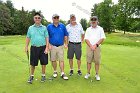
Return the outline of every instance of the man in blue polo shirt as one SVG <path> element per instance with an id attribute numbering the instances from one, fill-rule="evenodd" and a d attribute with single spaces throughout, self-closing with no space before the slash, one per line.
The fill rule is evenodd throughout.
<path id="1" fill-rule="evenodd" d="M 65 26 L 63 25 L 65 24 L 59 23 L 59 16 L 58 14 L 54 14 L 52 17 L 53 23 L 48 25 L 47 29 L 49 34 L 49 41 L 50 45 L 49 43 L 50 55 L 50 60 L 52 61 L 52 65 L 54 70 L 53 77 L 56 78 L 58 74 L 57 71 L 57 62 L 55 61 L 59 61 L 59 63 L 61 71 L 61 76 L 64 80 L 68 80 L 68 77 L 65 75 L 64 70 L 64 47 L 67 47 L 67 38 L 68 34 Z M 65 44 L 64 46 L 64 42 L 65 40 Z"/>
<path id="2" fill-rule="evenodd" d="M 46 80 L 45 75 L 46 66 L 48 63 L 48 43 L 49 45 L 48 38 L 48 31 L 46 30 L 46 26 L 44 26 L 41 24 L 41 20 L 42 18 L 40 13 L 35 13 L 34 18 L 34 20 L 35 24 L 29 27 L 27 34 L 26 41 L 25 52 L 29 53 L 28 52 L 28 46 L 31 40 L 30 58 L 30 63 L 31 67 L 30 76 L 28 82 L 28 83 L 32 83 L 34 76 L 35 66 L 39 65 L 38 64 L 38 61 L 39 59 L 42 66 L 42 75 L 41 82 L 44 82 Z"/>

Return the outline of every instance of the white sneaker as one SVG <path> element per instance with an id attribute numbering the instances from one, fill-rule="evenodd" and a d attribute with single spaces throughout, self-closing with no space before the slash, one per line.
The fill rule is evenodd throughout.
<path id="1" fill-rule="evenodd" d="M 99 75 L 95 75 L 96 80 L 99 81 L 100 81 L 100 76 Z"/>
<path id="2" fill-rule="evenodd" d="M 53 75 L 54 78 L 58 77 L 57 76 L 57 72 L 54 72 Z"/>
<path id="3" fill-rule="evenodd" d="M 87 79 L 91 76 L 90 75 L 88 72 L 85 76 L 85 79 Z"/>
<path id="4" fill-rule="evenodd" d="M 64 80 L 68 80 L 68 77 L 64 74 L 61 75 L 61 76 Z"/>

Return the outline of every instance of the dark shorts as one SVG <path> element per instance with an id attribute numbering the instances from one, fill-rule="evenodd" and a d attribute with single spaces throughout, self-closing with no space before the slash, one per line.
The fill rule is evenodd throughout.
<path id="1" fill-rule="evenodd" d="M 73 59 L 75 53 L 75 55 L 77 60 L 80 60 L 81 58 L 82 52 L 81 47 L 82 49 L 81 44 L 81 43 L 78 44 L 70 43 L 69 42 L 68 47 L 67 58 L 69 59 Z"/>
<path id="2" fill-rule="evenodd" d="M 48 63 L 48 54 L 46 54 L 44 53 L 46 46 L 37 47 L 33 46 L 31 46 L 30 53 L 30 65 L 34 66 L 38 66 L 38 62 L 40 59 L 40 64 L 43 65 L 47 65 Z"/>

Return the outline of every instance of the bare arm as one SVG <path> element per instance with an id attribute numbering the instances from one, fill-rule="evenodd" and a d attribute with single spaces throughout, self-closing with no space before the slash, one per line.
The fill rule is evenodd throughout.
<path id="1" fill-rule="evenodd" d="M 46 48 L 44 52 L 46 55 L 48 53 L 49 41 L 48 37 L 46 37 Z"/>
<path id="2" fill-rule="evenodd" d="M 96 44 L 100 45 L 104 40 L 104 38 L 102 39 L 100 39 Z"/>
<path id="3" fill-rule="evenodd" d="M 82 41 L 83 43 L 84 39 L 85 34 L 82 34 Z"/>
<path id="4" fill-rule="evenodd" d="M 25 51 L 25 52 L 29 52 L 28 49 L 29 44 L 30 42 L 30 38 L 27 37 L 26 40 Z"/>
<path id="5" fill-rule="evenodd" d="M 64 39 L 65 39 L 64 44 L 65 42 L 64 47 L 67 48 L 68 42 L 68 36 L 65 36 Z"/>

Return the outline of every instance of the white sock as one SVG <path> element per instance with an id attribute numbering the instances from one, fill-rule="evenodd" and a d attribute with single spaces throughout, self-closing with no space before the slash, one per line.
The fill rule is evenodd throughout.
<path id="1" fill-rule="evenodd" d="M 35 75 L 31 75 L 29 76 L 33 76 Z"/>
<path id="2" fill-rule="evenodd" d="M 61 77 L 64 73 L 65 72 L 61 72 Z"/>
<path id="3" fill-rule="evenodd" d="M 42 74 L 42 76 L 45 76 L 45 74 Z"/>
<path id="4" fill-rule="evenodd" d="M 72 70 L 74 69 L 69 69 Z"/>

